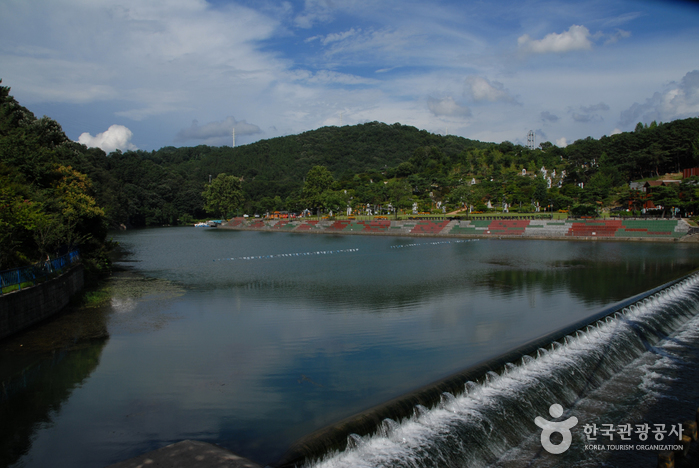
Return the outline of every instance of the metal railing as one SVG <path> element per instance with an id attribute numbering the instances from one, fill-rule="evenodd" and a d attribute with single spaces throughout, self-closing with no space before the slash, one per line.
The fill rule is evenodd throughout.
<path id="1" fill-rule="evenodd" d="M 17 286 L 18 291 L 22 289 L 22 284 L 26 288 L 28 283 L 32 286 L 52 275 L 58 274 L 68 267 L 75 264 L 79 263 L 80 259 L 79 251 L 75 250 L 60 257 L 42 262 L 26 267 L 17 268 L 0 272 L 0 294 L 10 291 L 5 291 L 6 287 L 15 290 L 12 286 Z"/>

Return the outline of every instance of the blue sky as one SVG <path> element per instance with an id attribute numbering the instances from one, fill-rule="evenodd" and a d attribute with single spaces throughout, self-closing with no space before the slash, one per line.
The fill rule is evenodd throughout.
<path id="1" fill-rule="evenodd" d="M 164 146 L 231 145 L 234 127 L 237 145 L 332 125 L 350 125 L 371 121 L 398 122 L 441 134 L 447 133 L 484 141 L 525 143 L 528 130 L 535 130 L 537 143 L 548 140 L 561 146 L 578 139 L 632 130 L 637 122 L 666 121 L 699 115 L 699 6 L 693 2 L 621 1 L 513 1 L 307 0 L 303 1 L 203 0 L 3 0 L 0 4 L 0 77 L 19 101 L 35 113 L 57 119 L 69 138 L 106 149 L 157 149 Z"/>

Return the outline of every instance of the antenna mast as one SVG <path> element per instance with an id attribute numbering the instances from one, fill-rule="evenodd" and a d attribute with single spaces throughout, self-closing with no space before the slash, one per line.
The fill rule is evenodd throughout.
<path id="1" fill-rule="evenodd" d="M 535 135 L 534 133 L 531 129 L 528 133 L 527 138 L 527 146 L 530 150 L 534 150 L 535 146 Z"/>
<path id="2" fill-rule="evenodd" d="M 235 138 L 235 129 L 233 126 L 232 133 L 232 140 L 233 146 L 232 145 L 233 149 L 236 145 Z"/>

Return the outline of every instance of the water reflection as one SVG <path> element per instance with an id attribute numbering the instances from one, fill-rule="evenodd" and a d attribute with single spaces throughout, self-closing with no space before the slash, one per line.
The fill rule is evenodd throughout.
<path id="1" fill-rule="evenodd" d="M 0 379 L 2 383 L 0 400 L 0 466 L 9 466 L 16 462 L 30 450 L 33 437 L 38 429 L 52 425 L 63 404 L 69 399 L 74 389 L 82 384 L 99 365 L 100 356 L 108 340 L 104 313 L 96 311 L 88 316 L 84 311 L 71 311 L 51 321 L 3 341 L 0 356 Z"/>
<path id="2" fill-rule="evenodd" d="M 19 463 L 25 466 L 103 466 L 185 438 L 214 442 L 263 463 L 273 462 L 297 438 L 332 422 L 395 397 L 593 313 L 596 308 L 664 283 L 699 266 L 699 250 L 676 245 L 483 240 L 478 242 L 434 243 L 429 239 L 379 237 L 299 235 L 172 228 L 119 233 L 115 238 L 133 254 L 122 265 L 129 270 L 112 278 L 109 305 L 103 309 L 102 325 L 111 337 L 101 344 L 98 366 L 52 417 L 53 426 L 34 424 L 33 447 Z M 322 251 L 327 253 L 308 256 L 273 255 Z"/>

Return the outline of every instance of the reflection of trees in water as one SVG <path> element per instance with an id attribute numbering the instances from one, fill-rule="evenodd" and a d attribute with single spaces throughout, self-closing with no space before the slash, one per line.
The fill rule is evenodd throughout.
<path id="1" fill-rule="evenodd" d="M 81 343 L 68 350 L 58 351 L 38 356 L 20 356 L 4 353 L 0 362 L 0 370 L 2 381 L 2 392 L 0 399 L 0 466 L 8 466 L 18 461 L 20 457 L 29 451 L 35 433 L 43 423 L 52 423 L 52 413 L 58 412 L 61 406 L 69 397 L 73 389 L 80 385 L 96 368 L 107 339 L 105 338 Z"/>
<path id="2" fill-rule="evenodd" d="M 97 368 L 102 351 L 108 340 L 106 323 L 108 311 L 104 308 L 71 308 L 38 325 L 2 341 L 0 348 L 0 466 L 7 466 L 16 462 L 31 449 L 32 438 L 42 424 L 51 423 L 53 414 L 58 412 L 61 406 L 70 396 L 72 390 L 82 383 Z"/>
<path id="3" fill-rule="evenodd" d="M 502 291 L 508 289 L 519 291 L 538 289 L 545 293 L 565 290 L 586 304 L 591 305 L 606 304 L 627 298 L 658 286 L 690 272 L 694 269 L 694 265 L 672 260 L 655 261 L 651 260 L 641 260 L 607 263 L 579 260 L 551 262 L 550 268 L 538 270 L 507 269 L 490 272 L 479 281 L 479 285 L 485 286 L 494 291 Z"/>
<path id="4" fill-rule="evenodd" d="M 487 271 L 476 269 L 464 271 L 459 275 L 454 275 L 452 269 L 439 270 L 431 269 L 428 274 L 399 274 L 397 278 L 391 278 L 388 274 L 377 277 L 376 272 L 369 273 L 366 277 L 358 277 L 348 273 L 333 276 L 298 278 L 270 278 L 241 282 L 228 282 L 224 287 L 237 289 L 254 295 L 292 303 L 299 300 L 315 302 L 334 309 L 345 306 L 375 311 L 386 308 L 399 308 L 417 304 L 452 293 L 476 293 L 484 289 L 494 296 L 504 298 L 536 290 L 546 293 L 566 291 L 586 304 L 592 305 L 609 303 L 624 299 L 691 272 L 697 265 L 677 259 L 648 260 L 642 259 L 604 263 L 597 261 L 575 259 L 548 263 L 546 268 L 528 269 L 519 265 L 491 262 L 487 262 L 495 267 Z"/>

